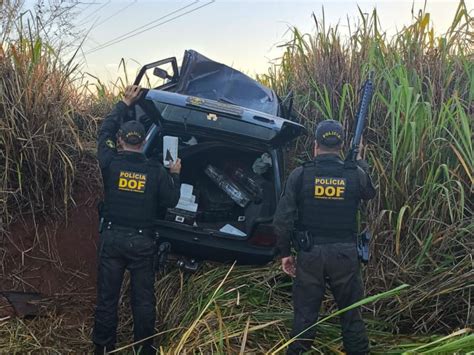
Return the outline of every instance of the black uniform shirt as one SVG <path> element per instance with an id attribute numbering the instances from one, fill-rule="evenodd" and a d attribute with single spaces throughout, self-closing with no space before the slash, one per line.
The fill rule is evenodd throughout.
<path id="1" fill-rule="evenodd" d="M 294 227 L 294 223 L 298 218 L 298 196 L 302 178 L 303 167 L 298 167 L 292 171 L 288 178 L 283 192 L 275 213 L 274 222 L 278 236 L 278 246 L 282 257 L 286 257 L 290 255 L 290 238 Z M 368 165 L 366 161 L 362 160 L 357 160 L 360 185 L 361 198 L 364 200 L 369 200 L 375 197 L 376 192 L 372 184 L 368 171 Z M 325 154 L 319 155 L 315 158 L 315 162 L 336 161 L 342 161 L 338 155 L 334 154 Z"/>
<path id="2" fill-rule="evenodd" d="M 98 138 L 98 151 L 97 155 L 103 178 L 104 184 L 108 181 L 108 169 L 113 159 L 119 155 L 124 156 L 126 160 L 137 162 L 143 161 L 145 164 L 147 158 L 141 153 L 137 152 L 123 151 L 117 151 L 116 146 L 116 137 L 121 124 L 126 120 L 128 107 L 123 101 L 119 101 L 111 112 L 104 120 L 99 131 Z M 180 180 L 178 174 L 170 174 L 162 165 L 159 174 L 158 184 L 159 198 L 159 205 L 165 207 L 175 207 L 180 197 Z"/>

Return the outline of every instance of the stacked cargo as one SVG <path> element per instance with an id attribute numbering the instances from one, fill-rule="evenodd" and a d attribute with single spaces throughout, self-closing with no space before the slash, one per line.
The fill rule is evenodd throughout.
<path id="1" fill-rule="evenodd" d="M 181 195 L 178 203 L 175 208 L 168 209 L 165 218 L 166 220 L 189 225 L 194 225 L 196 220 L 196 216 L 198 208 L 198 204 L 196 202 L 196 197 L 193 193 L 193 185 L 183 183 L 181 186 Z"/>

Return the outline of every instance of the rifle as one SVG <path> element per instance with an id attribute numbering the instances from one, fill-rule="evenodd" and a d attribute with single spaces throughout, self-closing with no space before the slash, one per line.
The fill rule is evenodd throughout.
<path id="1" fill-rule="evenodd" d="M 346 158 L 346 162 L 352 166 L 356 166 L 356 162 L 360 147 L 360 145 L 369 107 L 373 94 L 373 72 L 370 72 L 368 78 L 365 82 L 362 88 L 363 92 L 362 96 L 356 117 L 356 124 L 354 134 L 349 152 Z M 363 264 L 367 264 L 369 259 L 369 242 L 372 234 L 367 230 L 365 231 L 357 235 L 357 250 L 359 259 Z"/>
<path id="2" fill-rule="evenodd" d="M 359 152 L 359 149 L 363 131 L 364 129 L 368 111 L 370 103 L 372 98 L 373 92 L 373 72 L 370 72 L 368 78 L 365 82 L 362 88 L 363 92 L 356 117 L 356 124 L 354 134 L 354 136 L 352 140 L 350 149 L 346 158 L 346 161 L 355 163 Z"/>

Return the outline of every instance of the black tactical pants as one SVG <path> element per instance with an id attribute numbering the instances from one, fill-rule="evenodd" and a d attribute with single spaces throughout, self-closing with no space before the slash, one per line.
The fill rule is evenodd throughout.
<path id="1" fill-rule="evenodd" d="M 134 323 L 134 341 L 141 340 L 154 334 L 155 318 L 155 304 L 154 283 L 155 279 L 154 262 L 154 257 L 156 250 L 156 243 L 154 237 L 151 233 L 139 234 L 136 229 L 116 228 L 112 228 L 101 233 L 100 242 L 98 250 L 97 305 L 95 315 L 95 322 L 93 336 L 93 342 L 97 345 L 112 349 L 116 341 L 116 332 L 118 320 L 117 311 L 121 287 L 125 270 L 129 269 L 131 284 L 131 305 Z M 141 350 L 140 354 L 156 353 L 152 350 L 153 339 L 140 343 Z"/>
<path id="2" fill-rule="evenodd" d="M 302 354 L 310 349 L 316 334 L 315 326 L 305 332 L 305 330 L 317 322 L 321 304 L 325 291 L 327 281 L 333 294 L 337 304 L 340 309 L 347 307 L 363 298 L 363 287 L 361 279 L 357 251 L 354 243 L 336 243 L 328 244 L 314 245 L 310 251 L 300 251 L 297 256 L 296 276 L 293 286 L 293 295 L 294 317 L 293 328 L 291 336 L 294 337 L 301 333 L 296 341 L 291 344 L 288 350 L 288 354 Z M 368 339 L 359 308 L 341 314 L 341 323 L 343 340 L 345 351 L 349 354 L 364 354 L 368 352 Z"/>

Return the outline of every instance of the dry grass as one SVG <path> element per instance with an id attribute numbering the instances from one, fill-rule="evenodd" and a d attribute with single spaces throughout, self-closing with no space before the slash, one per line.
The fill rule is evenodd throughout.
<path id="1" fill-rule="evenodd" d="M 206 264 L 200 273 L 191 275 L 173 271 L 161 277 L 156 284 L 158 319 L 156 341 L 162 354 L 202 353 L 262 353 L 279 352 L 288 338 L 291 320 L 291 305 L 288 293 L 291 286 L 290 280 L 283 276 L 276 266 L 255 269 L 248 267 L 218 267 L 212 264 Z M 42 315 L 30 320 L 13 319 L 0 322 L 0 348 L 7 353 L 24 353 L 33 351 L 40 353 L 78 353 L 91 351 L 92 347 L 90 340 L 94 295 L 70 295 L 66 294 L 53 297 L 42 302 Z M 468 328 L 454 332 L 447 337 L 437 336 L 396 336 L 393 324 L 367 317 L 367 325 L 374 355 L 392 351 L 398 353 L 415 349 L 422 346 L 424 351 L 434 351 L 443 346 L 449 354 L 461 349 L 470 349 L 474 344 L 474 337 Z M 318 325 L 318 335 L 314 352 L 340 354 L 342 350 L 339 326 L 332 310 L 332 305 L 329 299 L 325 302 L 322 314 L 324 318 Z M 131 353 L 132 323 L 129 307 L 128 280 L 126 280 L 120 301 L 120 323 L 118 334 L 120 353 Z M 386 298 L 403 297 L 411 290 L 401 288 L 363 300 L 369 308 Z"/>
<path id="2" fill-rule="evenodd" d="M 7 228 L 13 218 L 18 218 L 23 213 L 53 215 L 66 209 L 73 201 L 72 197 L 79 171 L 83 178 L 89 171 L 95 169 L 95 162 L 87 157 L 84 142 L 92 140 L 96 130 L 95 121 L 85 118 L 84 107 L 84 100 L 76 84 L 77 78 L 77 68 L 71 62 L 64 64 L 59 53 L 40 37 L 35 29 L 30 28 L 18 34 L 16 40 L 4 39 L 0 46 L 0 205 L 2 228 Z M 93 186 L 97 179 L 88 179 L 85 184 Z"/>
<path id="3" fill-rule="evenodd" d="M 365 219 L 377 235 L 372 244 L 373 258 L 365 272 L 367 294 L 376 295 L 406 283 L 411 287 L 366 300 L 364 305 L 373 351 L 377 353 L 412 351 L 419 353 L 461 352 L 473 349 L 472 321 L 473 179 L 472 117 L 474 112 L 473 21 L 462 1 L 447 35 L 436 37 L 430 27 L 428 14 L 421 13 L 412 24 L 390 40 L 380 29 L 376 12 L 369 18 L 361 14 L 360 24 L 353 28 L 349 42 L 342 39 L 337 28 L 325 26 L 324 20 L 316 19 L 317 31 L 314 36 L 304 36 L 296 30 L 280 63 L 261 79 L 283 94 L 293 89 L 297 119 L 311 130 L 320 120 L 331 117 L 340 120 L 348 130 L 352 128 L 359 88 L 369 69 L 375 69 L 377 78 L 367 137 L 369 144 L 368 154 L 379 191 L 377 198 L 365 210 Z M 80 76 L 74 64 L 61 62 L 60 55 L 34 30 L 29 29 L 14 41 L 3 38 L 0 50 L 0 188 L 1 232 L 24 214 L 42 215 L 61 214 L 74 203 L 73 195 L 79 185 L 97 186 L 99 176 L 95 161 L 91 161 L 98 118 L 110 108 L 114 95 L 99 81 L 94 91 L 98 99 L 92 100 L 87 85 L 78 85 Z M 224 353 L 266 352 L 284 345 L 288 337 L 291 314 L 290 293 L 291 281 L 283 276 L 276 265 L 263 268 L 236 267 L 227 275 L 230 268 L 208 264 L 198 275 L 184 275 L 176 271 L 163 276 L 157 283 L 159 341 L 163 352 Z M 94 298 L 93 289 L 79 295 L 61 294 L 46 300 L 42 303 L 42 316 L 30 320 L 8 319 L 0 321 L 0 350 L 7 353 L 60 353 L 89 351 Z M 339 325 L 331 318 L 318 325 L 317 349 L 324 353 L 341 353 Z M 126 347 L 131 338 L 131 321 L 126 286 L 121 301 L 119 339 Z M 290 157 L 294 165 L 310 157 L 312 137 L 299 139 Z M 324 304 L 323 315 L 329 315 L 335 309 L 329 298 Z M 49 237 L 45 239 L 37 242 L 49 250 Z M 14 28 L 14 21 L 5 21 L 6 28 Z M 417 336 L 394 335 L 400 332 Z"/>

